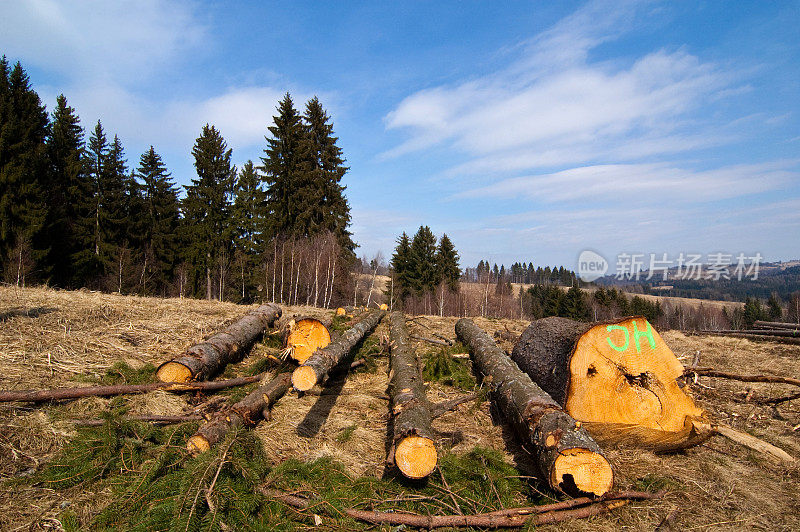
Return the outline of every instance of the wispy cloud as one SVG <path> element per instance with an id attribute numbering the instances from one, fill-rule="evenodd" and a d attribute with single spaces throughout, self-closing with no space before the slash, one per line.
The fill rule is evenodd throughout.
<path id="1" fill-rule="evenodd" d="M 503 172 L 577 164 L 590 161 L 635 160 L 648 156 L 686 151 L 720 143 L 721 134 L 708 124 L 699 123 L 693 112 L 718 91 L 731 88 L 730 75 L 684 50 L 658 50 L 627 62 L 590 62 L 588 53 L 598 45 L 615 38 L 635 20 L 640 3 L 617 3 L 593 2 L 530 41 L 523 49 L 522 56 L 507 68 L 480 78 L 454 85 L 431 88 L 410 95 L 386 116 L 386 128 L 406 131 L 410 135 L 405 142 L 385 153 L 384 157 L 394 157 L 435 146 L 454 148 L 470 159 L 451 170 L 451 174 Z"/>
<path id="2" fill-rule="evenodd" d="M 455 193 L 454 198 L 524 198 L 546 203 L 580 200 L 627 202 L 634 201 L 638 204 L 662 203 L 667 200 L 689 203 L 715 201 L 773 190 L 800 179 L 799 160 L 729 166 L 703 171 L 681 168 L 665 163 L 600 165 L 579 167 L 553 173 L 526 176 L 504 179 L 490 185 Z"/>

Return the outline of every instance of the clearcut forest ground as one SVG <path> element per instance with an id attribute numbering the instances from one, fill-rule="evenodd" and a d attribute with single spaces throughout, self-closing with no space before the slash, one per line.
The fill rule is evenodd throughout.
<path id="1" fill-rule="evenodd" d="M 242 315 L 248 307 L 199 300 L 157 299 L 78 291 L 1 287 L 0 312 L 39 308 L 39 316 L 4 314 L 0 326 L 0 390 L 88 385 L 130 379 L 131 371 L 118 368 L 139 368 L 138 378 L 153 379 L 152 368 Z M 617 489 L 668 490 L 664 499 L 634 503 L 603 516 L 542 527 L 548 530 L 653 530 L 674 511 L 674 530 L 800 530 L 800 467 L 784 465 L 717 437 L 694 449 L 666 456 L 632 449 L 607 449 L 617 473 Z M 82 437 L 70 419 L 96 418 L 112 407 L 126 406 L 129 414 L 178 414 L 189 411 L 209 397 L 160 391 L 118 400 L 94 398 L 36 406 L 16 403 L 0 405 L 0 530 L 47 530 L 96 528 L 96 517 L 119 497 L 114 484 L 119 475 L 137 475 L 137 467 L 130 463 L 102 473 L 102 477 L 61 489 L 45 481 L 47 468 Z M 340 464 L 344 480 L 357 483 L 383 477 L 385 470 L 387 399 L 386 325 L 382 323 L 362 349 L 369 363 L 350 374 L 339 391 L 285 396 L 274 408 L 271 418 L 252 431 L 261 443 L 271 471 L 295 459 L 308 462 L 327 457 L 325 464 Z M 424 492 L 427 510 L 448 514 L 455 505 L 467 511 L 495 510 L 502 504 L 525 505 L 559 499 L 533 479 L 530 464 L 487 401 L 477 399 L 434 421 L 445 474 L 450 476 L 462 457 L 489 456 L 473 462 L 488 495 L 476 501 L 454 477 L 449 484 L 438 470 L 424 486 L 389 478 L 380 486 L 406 500 Z M 690 391 L 714 419 L 759 437 L 800 458 L 800 401 L 796 400 L 773 409 L 744 401 L 745 395 L 778 396 L 795 391 L 786 386 L 742 383 L 702 377 Z M 800 347 L 713 336 L 689 336 L 670 330 L 662 336 L 686 365 L 699 349 L 702 365 L 735 372 L 800 376 Z M 426 342 L 415 342 L 416 351 L 428 366 L 430 400 L 435 402 L 459 396 L 474 387 L 467 360 L 450 356 L 464 351 L 458 347 L 447 350 Z M 249 374 L 269 366 L 270 357 L 281 352 L 273 337 L 266 337 L 241 363 L 227 369 L 225 377 Z M 413 335 L 429 337 L 437 334 L 454 339 L 455 318 L 419 316 L 408 322 Z M 274 511 L 285 529 L 315 527 L 313 512 Z M 475 319 L 490 334 L 504 329 L 521 334 L 527 321 Z M 320 530 L 376 528 L 330 516 L 322 508 Z M 383 509 L 397 507 L 399 503 L 364 498 L 355 490 L 344 506 Z M 331 315 L 331 310 L 285 306 L 284 314 Z M 305 495 L 325 497 L 319 483 L 309 482 L 299 488 Z M 221 394 L 231 399 L 245 390 Z M 513 347 L 510 342 L 499 342 L 506 351 Z M 501 465 L 488 463 L 497 456 Z"/>

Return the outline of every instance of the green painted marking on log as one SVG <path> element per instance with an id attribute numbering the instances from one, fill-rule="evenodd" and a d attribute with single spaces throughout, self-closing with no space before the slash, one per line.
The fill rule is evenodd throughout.
<path id="1" fill-rule="evenodd" d="M 607 325 L 606 329 L 609 333 L 614 330 L 620 330 L 624 332 L 625 336 L 625 342 L 623 346 L 618 346 L 613 343 L 610 336 L 607 337 L 607 341 L 610 347 L 615 350 L 621 352 L 625 351 L 629 347 L 630 337 L 628 329 L 625 327 L 617 325 Z"/>
<path id="2" fill-rule="evenodd" d="M 637 323 L 634 319 L 633 324 L 634 333 L 633 334 L 637 352 L 640 353 L 641 349 L 639 339 L 639 337 L 644 336 L 646 337 L 651 348 L 655 349 L 656 343 L 654 337 L 652 328 L 649 322 L 645 321 L 647 327 L 647 331 L 638 331 Z"/>

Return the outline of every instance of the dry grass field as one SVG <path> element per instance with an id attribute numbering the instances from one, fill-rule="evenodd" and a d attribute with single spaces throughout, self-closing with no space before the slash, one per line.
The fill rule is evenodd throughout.
<path id="1" fill-rule="evenodd" d="M 156 365 L 245 313 L 246 307 L 210 301 L 144 298 L 78 291 L 1 287 L 0 296 L 0 389 L 85 386 L 99 381 L 120 360 L 135 369 Z M 668 490 L 664 499 L 634 503 L 603 516 L 543 527 L 548 530 L 653 530 L 669 515 L 673 515 L 673 530 L 800 530 L 800 465 L 785 465 L 716 436 L 699 447 L 663 456 L 636 449 L 607 449 L 608 455 L 617 472 L 617 489 Z M 382 323 L 374 333 L 374 364 L 366 370 L 352 373 L 338 390 L 286 396 L 273 408 L 272 417 L 254 430 L 273 466 L 292 458 L 308 461 L 327 456 L 340 463 L 347 478 L 381 478 L 386 467 L 387 361 L 380 344 L 389 331 Z M 0 404 L 0 530 L 61 530 L 66 509 L 74 513 L 82 527 L 91 528 L 93 516 L 114 500 L 111 486 L 102 483 L 56 490 L 36 480 L 38 472 L 80 436 L 71 419 L 94 418 L 110 407 L 111 399 L 87 398 L 76 401 L 38 406 L 16 403 Z M 745 396 L 778 396 L 793 391 L 782 385 L 742 383 L 702 377 L 690 390 L 712 418 L 759 437 L 800 458 L 800 400 L 772 408 L 745 401 Z M 696 351 L 701 351 L 701 364 L 732 372 L 800 377 L 800 347 L 732 338 L 691 336 L 668 330 L 662 336 L 687 365 Z M 486 401 L 467 402 L 434 422 L 442 455 L 461 455 L 478 446 L 497 450 L 524 481 L 527 491 L 555 499 L 536 482 L 527 459 Z M 158 392 L 124 398 L 131 414 L 178 414 L 190 411 L 204 396 Z M 455 318 L 420 316 L 409 321 L 412 335 L 430 337 L 435 333 L 454 340 Z M 281 351 L 277 346 L 259 342 L 246 359 L 225 375 L 242 375 L 259 360 Z M 526 321 L 475 319 L 490 334 L 500 330 L 522 333 Z M 463 387 L 431 381 L 428 396 L 434 402 L 464 394 Z M 312 528 L 311 515 L 299 513 L 284 528 Z M 426 360 L 441 348 L 426 342 L 415 342 L 416 351 Z M 286 307 L 283 313 L 330 314 L 331 310 Z M 436 472 L 429 482 L 435 487 L 443 483 Z M 323 520 L 320 529 L 338 528 Z M 511 343 L 501 342 L 503 349 L 511 350 Z"/>

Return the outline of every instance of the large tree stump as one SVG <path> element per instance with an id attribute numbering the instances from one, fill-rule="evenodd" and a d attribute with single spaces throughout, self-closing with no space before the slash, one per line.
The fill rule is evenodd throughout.
<path id="1" fill-rule="evenodd" d="M 458 321 L 455 328 L 457 336 L 469 349 L 476 367 L 485 377 L 484 382 L 490 385 L 495 405 L 511 424 L 520 440 L 531 448 L 544 479 L 553 489 L 573 495 L 586 494 L 600 496 L 612 489 L 614 471 L 597 444 L 581 425 L 524 373 L 514 363 L 494 342 L 489 336 L 469 319 L 463 318 Z"/>
<path id="2" fill-rule="evenodd" d="M 302 365 L 295 370 L 292 375 L 292 384 L 298 391 L 306 391 L 322 380 L 337 363 L 349 353 L 351 349 L 371 331 L 375 328 L 381 319 L 385 315 L 385 311 L 376 310 L 368 312 L 365 317 L 345 332 L 335 341 L 329 344 L 326 348 L 318 350 Z"/>
<path id="3" fill-rule="evenodd" d="M 417 358 L 412 348 L 403 313 L 396 311 L 390 314 L 391 356 L 389 373 L 391 402 L 391 414 L 393 418 L 393 438 L 390 459 L 406 477 L 417 479 L 427 477 L 436 466 L 438 458 L 431 426 L 432 417 Z"/>
<path id="4" fill-rule="evenodd" d="M 187 441 L 187 449 L 193 453 L 205 452 L 218 442 L 223 440 L 227 433 L 235 427 L 244 426 L 252 426 L 268 416 L 269 410 L 275 402 L 287 392 L 291 383 L 291 374 L 287 372 L 278 375 L 257 389 L 235 404 L 218 412 L 208 421 L 201 426 L 195 434 Z"/>
<path id="5" fill-rule="evenodd" d="M 317 350 L 325 347 L 331 342 L 331 335 L 330 331 L 331 319 L 323 319 L 306 316 L 283 317 L 278 324 L 283 340 L 285 352 L 301 365 Z"/>
<path id="6" fill-rule="evenodd" d="M 601 442 L 632 444 L 662 450 L 687 447 L 708 437 L 707 423 L 693 423 L 704 418 L 704 413 L 680 387 L 677 379 L 684 374 L 684 368 L 660 336 L 643 317 L 630 317 L 603 323 L 583 323 L 564 318 L 551 317 L 534 321 L 523 334 L 512 352 L 512 358 L 537 384 L 554 398 L 574 418 L 585 423 L 592 434 Z"/>
<path id="7" fill-rule="evenodd" d="M 157 378 L 163 382 L 187 382 L 193 380 L 204 380 L 218 373 L 229 363 L 239 361 L 265 330 L 273 325 L 283 312 L 278 305 L 271 303 L 256 308 L 221 332 L 215 334 L 203 342 L 190 347 L 181 355 L 161 365 L 156 372 Z"/>

